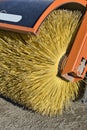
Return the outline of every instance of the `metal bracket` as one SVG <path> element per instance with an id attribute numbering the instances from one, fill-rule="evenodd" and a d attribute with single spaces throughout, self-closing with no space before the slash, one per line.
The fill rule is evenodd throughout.
<path id="1" fill-rule="evenodd" d="M 68 80 L 74 82 L 84 79 L 85 76 L 87 72 L 87 11 L 86 11 L 81 24 L 78 32 L 73 45 L 69 55 L 67 59 L 67 61 L 61 75 L 63 75 L 61 76 Z M 70 78 L 71 77 L 73 78 Z"/>

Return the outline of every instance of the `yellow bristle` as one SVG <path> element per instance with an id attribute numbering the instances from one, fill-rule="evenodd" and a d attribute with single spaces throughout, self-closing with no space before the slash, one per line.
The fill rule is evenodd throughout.
<path id="1" fill-rule="evenodd" d="M 50 115 L 50 116 L 62 113 L 62 110 L 68 106 L 70 101 L 71 100 L 76 98 L 74 97 L 78 94 L 79 86 L 77 83 L 68 82 L 64 80 L 58 75 L 60 59 L 63 57 L 67 50 L 67 49 L 71 42 L 71 40 L 78 27 L 81 16 L 81 12 L 77 11 L 59 10 L 55 10 L 49 15 L 43 23 L 40 28 L 40 33 L 36 36 L 32 34 L 22 34 L 5 31 L 0 30 L 0 93 L 5 96 L 10 98 L 12 100 L 29 108 L 31 107 L 34 110 L 46 115 Z"/>

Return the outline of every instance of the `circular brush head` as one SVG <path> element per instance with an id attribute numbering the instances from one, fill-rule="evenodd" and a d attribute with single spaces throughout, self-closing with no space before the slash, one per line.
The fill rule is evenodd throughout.
<path id="1" fill-rule="evenodd" d="M 7 97 L 16 102 L 41 113 L 43 114 L 52 116 L 63 112 L 61 111 L 68 106 L 71 99 L 72 100 L 76 98 L 74 97 L 78 94 L 79 84 L 80 83 L 74 83 L 65 81 L 65 80 L 60 77 L 59 72 L 61 65 L 58 64 L 61 62 L 61 59 L 65 54 L 67 50 L 68 46 L 70 46 L 71 40 L 73 38 L 74 34 L 78 27 L 81 16 L 81 12 L 77 11 L 60 10 L 56 10 L 51 13 L 43 23 L 40 28 L 40 31 L 38 35 L 28 34 L 22 34 L 5 31 L 0 30 L 0 93 L 6 97 Z"/>

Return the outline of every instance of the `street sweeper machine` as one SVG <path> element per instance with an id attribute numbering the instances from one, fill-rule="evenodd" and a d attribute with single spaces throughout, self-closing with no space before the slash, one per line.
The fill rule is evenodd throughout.
<path id="1" fill-rule="evenodd" d="M 69 82 L 73 83 L 84 80 L 84 83 L 87 76 L 87 0 L 0 0 L 0 26 L 1 30 L 11 31 L 19 33 L 21 33 L 21 35 L 30 35 L 30 34 L 36 37 L 38 37 L 39 36 L 41 32 L 40 28 L 44 23 L 46 18 L 55 10 L 69 10 L 74 12 L 74 10 L 81 12 L 82 15 L 81 16 L 79 20 L 80 21 L 78 27 L 78 28 L 75 33 L 75 35 L 73 39 L 72 46 L 68 46 L 67 51 L 62 59 L 60 63 L 60 72 L 59 74 L 61 78 L 61 80 L 64 80 L 65 82 Z M 39 110 L 35 108 L 39 107 L 38 106 L 34 108 L 34 106 L 32 105 L 35 110 L 39 111 Z M 64 27 L 65 25 L 67 23 L 64 23 Z M 41 110 L 40 111 L 44 111 L 44 110 L 45 109 Z M 86 92 L 85 95 L 86 96 L 87 96 Z M 54 19 L 56 17 L 55 15 Z M 45 91 L 45 90 L 46 89 L 42 90 Z M 37 99 L 36 103 L 38 101 Z M 48 110 L 51 111 L 51 110 L 52 109 Z M 33 90 L 32 88 L 31 91 Z M 61 95 L 62 97 L 62 92 Z"/>

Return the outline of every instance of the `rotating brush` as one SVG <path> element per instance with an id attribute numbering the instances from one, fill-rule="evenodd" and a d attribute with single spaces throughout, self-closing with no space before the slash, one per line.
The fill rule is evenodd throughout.
<path id="1" fill-rule="evenodd" d="M 39 31 L 37 31 L 37 36 L 35 30 L 34 31 L 35 34 L 30 33 L 26 34 L 12 32 L 10 31 L 0 30 L 0 94 L 6 97 L 11 99 L 11 100 L 24 106 L 28 108 L 31 108 L 36 111 L 44 115 L 49 115 L 51 116 L 56 115 L 60 113 L 70 105 L 70 101 L 75 99 L 77 97 L 79 90 L 83 85 L 84 84 L 78 81 L 76 82 L 71 82 L 65 79 L 61 75 L 61 71 L 63 68 L 65 63 L 63 59 L 65 59 L 66 55 L 68 52 L 68 48 L 71 48 L 73 40 L 74 39 L 77 32 L 81 23 L 82 13 L 81 11 L 75 11 L 77 10 L 72 11 L 68 9 L 57 9 L 53 11 L 49 14 L 49 15 L 39 27 Z M 7 23 L 3 23 L 1 28 L 7 29 L 7 24 L 9 28 L 10 29 L 14 30 L 14 27 L 17 26 L 18 28 L 15 29 L 20 31 L 19 26 L 15 25 L 11 25 L 11 20 L 9 25 L 8 21 Z M 25 29 L 21 27 L 22 32 L 23 31 L 27 33 L 28 29 L 28 27 L 26 31 Z"/>

